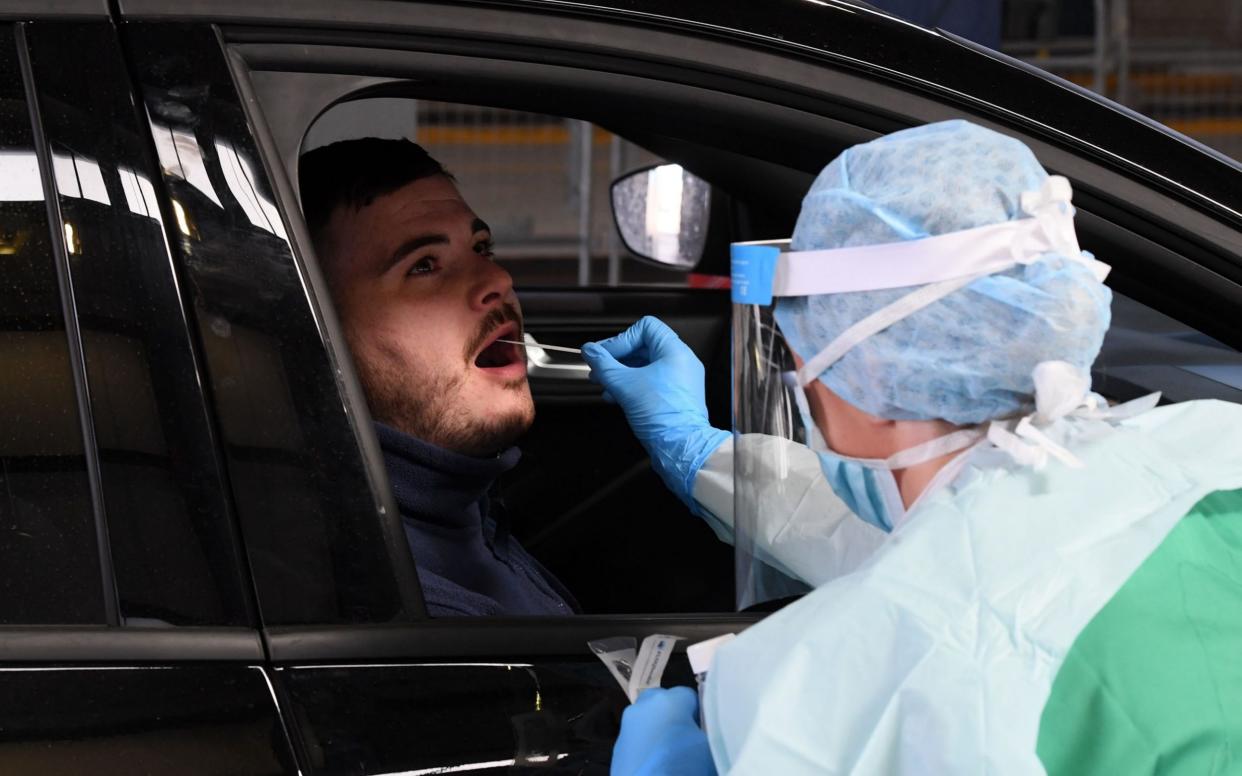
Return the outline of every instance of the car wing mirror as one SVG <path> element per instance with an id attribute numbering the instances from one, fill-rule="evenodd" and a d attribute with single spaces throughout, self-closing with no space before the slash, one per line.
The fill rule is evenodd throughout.
<path id="1" fill-rule="evenodd" d="M 710 210 L 710 184 L 675 164 L 664 164 L 634 171 L 614 181 L 611 187 L 611 201 L 614 219 L 621 238 L 627 248 L 638 257 L 668 268 L 689 271 L 698 264 L 704 253 Z"/>

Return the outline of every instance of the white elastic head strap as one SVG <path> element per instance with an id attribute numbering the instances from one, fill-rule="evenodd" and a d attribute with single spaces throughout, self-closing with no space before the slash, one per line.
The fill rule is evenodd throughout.
<path id="1" fill-rule="evenodd" d="M 985 436 L 986 432 L 979 428 L 967 428 L 935 438 L 895 453 L 886 459 L 867 462 L 881 468 L 896 471 L 904 470 L 933 459 L 968 448 Z M 795 372 L 782 372 L 782 380 L 793 396 L 801 417 L 806 421 L 807 447 L 818 452 L 833 452 L 813 421 L 804 387 L 798 384 Z"/>
<path id="2" fill-rule="evenodd" d="M 809 384 L 856 345 L 901 320 L 976 280 L 988 273 L 983 273 L 939 282 L 924 286 L 865 317 L 848 328 L 822 350 L 804 364 L 798 371 L 799 383 L 804 386 Z"/>
<path id="3" fill-rule="evenodd" d="M 1072 190 L 1065 177 L 1049 176 L 1038 191 L 1022 193 L 1019 205 L 1031 217 L 917 240 L 859 247 L 781 253 L 773 277 L 773 296 L 803 296 L 917 286 L 923 286 L 852 325 L 798 371 L 799 383 L 809 384 L 858 343 L 983 276 L 1034 262 L 1046 253 L 1057 253 L 1088 266 L 1102 282 L 1110 268 L 1081 252 L 1073 229 Z"/>

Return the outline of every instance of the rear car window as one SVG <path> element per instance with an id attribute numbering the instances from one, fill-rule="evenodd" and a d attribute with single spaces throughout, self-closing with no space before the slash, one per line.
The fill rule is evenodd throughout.
<path id="1" fill-rule="evenodd" d="M 106 621 L 92 497 L 58 272 L 49 236 L 48 211 L 12 25 L 0 26 L 0 258 L 5 269 L 0 275 L 0 415 L 5 421 L 0 427 L 0 624 L 88 624 Z"/>
<path id="2" fill-rule="evenodd" d="M 107 545 L 115 577 L 120 623 L 132 625 L 244 625 L 248 619 L 245 600 L 246 581 L 193 352 L 188 312 L 183 308 L 165 234 L 166 222 L 177 222 L 161 211 L 162 196 L 144 135 L 134 111 L 125 68 L 115 45 L 115 33 L 106 27 L 32 25 L 25 30 L 38 114 L 52 160 L 58 212 L 63 223 L 67 273 L 80 333 L 94 447 L 97 454 L 102 511 L 107 514 Z M 92 67 L 70 66 L 72 62 L 90 62 Z"/>

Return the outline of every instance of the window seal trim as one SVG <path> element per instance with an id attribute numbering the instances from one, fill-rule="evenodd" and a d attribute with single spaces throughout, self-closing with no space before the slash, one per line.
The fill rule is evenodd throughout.
<path id="1" fill-rule="evenodd" d="M 34 18 L 53 19 L 57 21 L 76 20 L 88 20 L 95 21 L 107 19 L 111 16 L 107 0 L 6 0 L 4 9 L 0 9 L 0 19 L 28 21 Z"/>
<path id="2" fill-rule="evenodd" d="M 116 586 L 93 415 L 82 337 L 63 230 L 55 227 L 64 223 L 48 140 L 44 132 L 37 87 L 34 76 L 26 33 L 26 23 L 15 24 L 17 53 L 31 121 L 35 152 L 38 160 L 47 211 L 49 235 L 65 327 L 83 445 L 83 451 L 91 496 L 105 620 L 107 625 L 116 626 L 120 624 L 119 594 Z"/>
<path id="3" fill-rule="evenodd" d="M 18 663 L 95 662 L 108 663 L 127 662 L 242 661 L 261 663 L 265 661 L 263 646 L 257 631 L 246 628 L 229 628 L 184 626 L 166 627 L 46 626 L 2 626 L 0 630 L 0 663 Z"/>
<path id="4" fill-rule="evenodd" d="M 730 632 L 739 632 L 763 618 L 763 614 L 724 613 L 692 615 L 578 615 L 570 617 L 449 618 L 431 619 L 420 623 L 348 626 L 279 626 L 264 630 L 272 662 L 287 663 L 328 661 L 429 659 L 457 660 L 467 658 L 506 656 L 545 657 L 590 656 L 587 641 L 619 635 L 640 637 L 666 633 L 681 637 L 680 647 Z"/>

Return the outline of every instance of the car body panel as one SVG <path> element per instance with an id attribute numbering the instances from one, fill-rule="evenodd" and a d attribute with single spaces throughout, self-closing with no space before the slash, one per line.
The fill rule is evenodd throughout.
<path id="1" fill-rule="evenodd" d="M 276 671 L 296 713 L 310 774 L 435 772 L 440 769 L 467 769 L 484 773 L 508 773 L 512 767 L 536 767 L 560 773 L 606 773 L 620 713 L 627 698 L 603 665 L 590 657 L 562 663 L 504 661 L 292 666 Z"/>
<path id="2" fill-rule="evenodd" d="M 294 773 L 296 767 L 274 696 L 262 667 L 239 665 L 160 666 L 115 664 L 107 665 L 0 667 L 0 695 L 6 699 L 0 710 L 0 771 L 17 774 L 148 773 L 259 775 Z"/>

